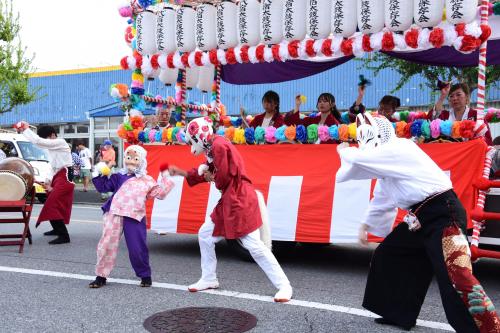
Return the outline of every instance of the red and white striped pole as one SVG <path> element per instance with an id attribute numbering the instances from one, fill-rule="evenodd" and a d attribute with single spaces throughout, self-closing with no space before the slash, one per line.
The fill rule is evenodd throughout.
<path id="1" fill-rule="evenodd" d="M 482 123 L 484 119 L 485 109 L 486 87 L 486 76 L 487 54 L 487 39 L 481 45 L 479 51 L 478 78 L 477 106 L 477 121 Z M 488 8 L 489 0 L 482 0 L 480 11 L 480 24 L 483 25 L 483 24 L 488 25 Z"/>
<path id="2" fill-rule="evenodd" d="M 472 220 L 473 226 L 473 231 L 472 236 L 471 245 L 478 247 L 479 243 L 479 239 L 482 228 L 483 230 L 484 221 L 478 221 Z M 495 150 L 493 147 L 489 147 L 489 148 L 486 154 L 485 163 L 483 171 L 482 177 L 488 179 L 491 167 L 493 154 L 494 154 Z M 476 208 L 481 208 L 479 209 L 484 210 L 486 194 L 486 191 L 482 190 L 479 190 L 478 200 L 477 203 Z"/>
<path id="3" fill-rule="evenodd" d="M 181 69 L 183 70 L 180 70 L 182 74 L 181 89 L 181 99 L 180 103 L 181 109 L 181 123 L 182 127 L 186 127 L 186 114 L 187 110 L 186 101 L 186 89 L 187 91 L 186 83 L 186 79 L 187 75 L 185 69 Z"/>
<path id="4" fill-rule="evenodd" d="M 216 67 L 216 75 L 215 82 L 216 88 L 215 86 L 216 92 L 215 106 L 214 108 L 216 112 L 216 116 L 218 121 L 221 119 L 220 108 L 221 103 L 220 98 L 220 93 L 221 75 L 221 71 L 222 67 L 219 63 Z"/>

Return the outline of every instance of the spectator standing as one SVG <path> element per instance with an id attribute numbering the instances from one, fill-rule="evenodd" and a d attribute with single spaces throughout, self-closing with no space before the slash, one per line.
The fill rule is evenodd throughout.
<path id="1" fill-rule="evenodd" d="M 470 89 L 468 85 L 464 83 L 459 83 L 454 85 L 446 84 L 441 90 L 441 94 L 433 109 L 428 112 L 428 119 L 431 120 L 437 119 L 455 121 L 470 120 L 477 121 L 477 110 L 470 107 Z M 491 134 L 488 128 L 484 136 L 485 140 L 488 145 L 492 145 L 492 139 Z M 448 98 L 450 110 L 444 109 L 444 101 Z"/>
<path id="2" fill-rule="evenodd" d="M 249 125 L 245 118 L 245 110 L 242 108 L 240 108 L 240 114 L 243 121 L 242 128 L 251 127 L 255 128 L 259 126 L 265 128 L 272 126 L 276 128 L 280 127 L 284 125 L 284 121 L 283 117 L 280 113 L 279 108 L 280 102 L 279 95 L 275 92 L 270 90 L 265 93 L 262 99 L 262 106 L 265 111 L 266 112 L 256 115 Z"/>
<path id="3" fill-rule="evenodd" d="M 337 125 L 341 123 L 341 116 L 339 111 L 337 110 L 335 102 L 335 98 L 332 94 L 328 93 L 322 93 L 318 98 L 316 107 L 319 112 L 317 115 L 305 117 L 304 119 L 301 119 L 300 116 L 299 108 L 301 104 L 301 99 L 300 95 L 296 96 L 295 101 L 295 106 L 294 110 L 288 113 L 285 118 L 285 122 L 288 126 L 301 124 L 307 127 L 312 124 L 331 126 L 333 125 Z"/>
<path id="4" fill-rule="evenodd" d="M 116 164 L 116 154 L 111 140 L 107 139 L 108 140 L 105 140 L 100 151 L 100 158 L 99 162 L 103 162 L 107 164 L 107 165 L 111 170 Z M 113 192 L 102 192 L 101 195 L 101 199 L 104 200 L 111 196 Z"/>
<path id="5" fill-rule="evenodd" d="M 90 150 L 85 146 L 83 142 L 79 142 L 78 147 L 79 153 L 79 157 L 82 161 L 83 162 L 83 166 L 81 168 L 81 176 L 83 179 L 83 185 L 84 187 L 82 191 L 87 192 L 88 191 L 88 187 L 91 175 L 92 163 L 92 156 Z"/>
<path id="6" fill-rule="evenodd" d="M 79 178 L 81 174 L 80 175 L 81 168 L 83 165 L 83 163 L 79 156 L 77 152 L 73 151 L 72 153 L 73 169 L 73 173 L 75 178 Z"/>

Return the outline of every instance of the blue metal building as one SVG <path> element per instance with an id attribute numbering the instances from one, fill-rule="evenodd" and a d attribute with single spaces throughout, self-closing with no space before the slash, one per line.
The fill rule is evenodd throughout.
<path id="1" fill-rule="evenodd" d="M 44 74 L 31 78 L 31 85 L 41 87 L 39 100 L 9 113 L 0 114 L 0 126 L 8 126 L 22 119 L 34 124 L 47 123 L 56 124 L 80 123 L 89 121 L 89 113 L 98 110 L 105 110 L 114 103 L 108 92 L 109 86 L 113 83 L 130 83 L 130 72 L 119 70 L 101 70 L 80 71 L 61 73 Z M 377 107 L 379 99 L 394 88 L 400 76 L 393 70 L 384 70 L 375 79 L 369 71 L 359 71 L 360 62 L 350 61 L 335 68 L 316 75 L 299 80 L 275 84 L 237 85 L 222 83 L 221 90 L 221 100 L 225 104 L 228 114 L 239 114 L 240 104 L 250 113 L 261 113 L 261 96 L 268 90 L 275 90 L 281 97 L 281 111 L 287 111 L 293 108 L 295 96 L 300 93 L 308 97 L 304 110 L 314 110 L 317 97 L 321 92 L 330 92 L 335 94 L 338 109 L 347 109 L 356 98 L 358 77 L 361 72 L 372 81 L 373 85 L 368 87 L 364 101 L 369 108 Z M 421 89 L 422 78 L 414 78 L 394 95 L 400 97 L 403 106 L 420 106 L 424 108 L 432 103 L 431 91 L 426 88 Z M 157 81 L 146 83 L 146 87 L 152 94 L 165 96 L 174 94 L 174 87 L 166 87 Z M 188 91 L 188 100 L 208 103 L 210 99 L 209 94 L 203 94 L 196 90 Z M 488 101 L 500 100 L 500 89 L 491 89 L 488 94 Z"/>

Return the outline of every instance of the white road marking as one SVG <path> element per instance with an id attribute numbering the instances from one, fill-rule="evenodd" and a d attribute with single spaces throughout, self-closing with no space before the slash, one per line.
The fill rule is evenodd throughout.
<path id="1" fill-rule="evenodd" d="M 366 310 L 338 305 L 292 299 L 291 301 L 283 304 L 284 305 L 316 309 L 365 317 L 374 318 L 378 316 Z M 94 279 L 94 276 L 51 271 L 28 269 L 16 267 L 0 266 L 0 271 L 6 272 L 27 274 L 74 279 L 90 281 Z M 273 297 L 263 295 L 244 293 L 226 290 L 209 290 L 201 292 L 208 294 L 264 302 L 274 303 Z M 448 331 L 454 331 L 451 326 L 445 323 L 422 320 L 417 320 L 417 326 L 419 326 Z M 183 291 L 187 292 L 187 286 L 175 284 L 159 282 L 153 282 L 152 287 Z M 121 284 L 132 285 L 137 285 L 139 281 L 135 280 L 111 278 L 107 281 Z"/>

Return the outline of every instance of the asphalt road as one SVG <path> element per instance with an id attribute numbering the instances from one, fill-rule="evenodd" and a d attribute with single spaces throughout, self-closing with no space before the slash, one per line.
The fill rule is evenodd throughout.
<path id="1" fill-rule="evenodd" d="M 194 235 L 148 235 L 154 286 L 150 288 L 140 288 L 129 263 L 125 245 L 122 240 L 116 266 L 112 274 L 113 279 L 103 288 L 95 290 L 86 287 L 94 276 L 95 249 L 102 230 L 100 210 L 94 206 L 75 206 L 70 226 L 71 244 L 50 246 L 46 242 L 52 238 L 41 235 L 50 225 L 43 225 L 37 230 L 32 223 L 33 245 L 26 245 L 24 254 L 18 254 L 15 246 L 0 247 L 0 332 L 144 332 L 143 321 L 154 313 L 181 307 L 210 306 L 234 308 L 251 313 L 258 318 L 258 324 L 252 332 L 399 332 L 398 329 L 375 324 L 370 313 L 362 309 L 361 304 L 372 250 L 356 246 L 298 247 L 280 253 L 278 258 L 294 287 L 294 301 L 288 304 L 274 304 L 271 299 L 276 291 L 256 264 L 242 261 L 233 255 L 224 242 L 218 244 L 218 272 L 221 289 L 212 293 L 189 293 L 185 287 L 200 277 L 198 244 Z M 413 332 L 445 332 L 449 330 L 436 286 L 433 282 L 422 310 L 419 323 Z M 475 265 L 475 272 L 496 306 L 500 305 L 500 261 L 483 260 Z M 0 225 L 1 233 L 20 227 L 11 225 Z M 36 207 L 34 217 L 39 213 Z"/>

